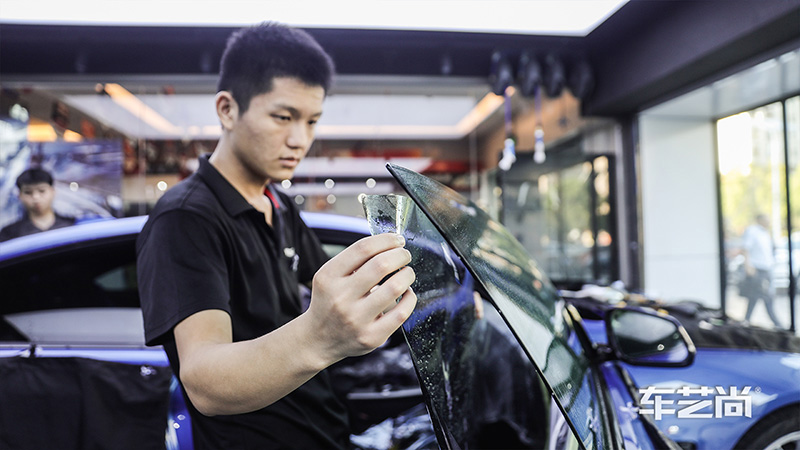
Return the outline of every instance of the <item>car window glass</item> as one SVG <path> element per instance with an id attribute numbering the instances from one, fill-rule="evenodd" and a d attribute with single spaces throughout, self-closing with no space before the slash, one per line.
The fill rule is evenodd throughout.
<path id="1" fill-rule="evenodd" d="M 0 304 L 0 314 L 68 308 L 87 307 L 139 307 L 135 271 L 135 236 L 85 243 L 80 246 L 65 246 L 31 255 L 27 255 L 20 261 L 8 260 L 0 268 L 0 283 L 3 287 L 3 300 Z"/>
<path id="2" fill-rule="evenodd" d="M 42 338 L 48 342 L 61 341 L 53 337 L 60 333 L 68 341 L 73 338 L 81 342 L 113 342 L 139 345 L 143 341 L 141 329 L 134 249 L 135 235 L 112 239 L 86 242 L 81 245 L 68 245 L 5 261 L 0 268 L 0 284 L 3 288 L 3 300 L 0 304 L 0 340 L 42 342 Z M 115 326 L 99 326 L 104 324 L 118 324 Z"/>
<path id="3" fill-rule="evenodd" d="M 403 328 L 430 410 L 440 444 L 443 448 L 547 448 L 547 442 L 560 443 L 554 448 L 577 448 L 577 442 L 537 371 L 492 303 L 487 301 L 476 291 L 479 287 L 463 263 L 429 221 L 407 197 L 390 195 L 362 197 L 372 233 L 401 232 L 406 238 L 406 247 L 412 254 L 412 264 L 418 277 L 412 286 L 418 297 L 417 307 Z"/>
<path id="4" fill-rule="evenodd" d="M 543 377 L 543 382 L 555 397 L 559 407 L 565 412 L 571 427 L 585 448 L 607 448 L 611 446 L 611 422 L 603 414 L 597 376 L 591 369 L 589 362 L 568 321 L 564 303 L 553 286 L 522 246 L 503 226 L 493 220 L 480 208 L 454 191 L 431 179 L 399 166 L 388 164 L 389 169 L 425 217 L 432 223 L 431 230 L 422 232 L 441 236 L 477 280 L 476 284 L 499 310 L 504 320 L 523 349 Z"/>
<path id="5" fill-rule="evenodd" d="M 138 286 L 136 276 L 136 268 L 135 261 L 121 266 L 115 267 L 100 275 L 95 278 L 94 283 L 100 288 L 107 291 L 112 291 L 121 292 L 138 290 Z"/>

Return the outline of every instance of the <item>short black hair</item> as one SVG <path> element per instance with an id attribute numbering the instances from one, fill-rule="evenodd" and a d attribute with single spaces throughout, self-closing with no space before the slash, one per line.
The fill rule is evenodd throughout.
<path id="1" fill-rule="evenodd" d="M 254 26 L 240 29 L 232 33 L 228 40 L 220 62 L 220 74 L 216 92 L 229 91 L 239 106 L 240 114 L 246 112 L 253 97 L 271 91 L 273 86 L 272 80 L 277 77 L 295 78 L 310 86 L 321 86 L 327 94 L 334 72 L 334 65 L 331 58 L 313 37 L 303 30 L 272 22 L 267 22 Z"/>
<path id="2" fill-rule="evenodd" d="M 18 177 L 16 181 L 16 186 L 21 189 L 25 185 L 29 185 L 43 183 L 53 186 L 53 179 L 50 173 L 40 168 L 31 168 L 22 172 Z"/>

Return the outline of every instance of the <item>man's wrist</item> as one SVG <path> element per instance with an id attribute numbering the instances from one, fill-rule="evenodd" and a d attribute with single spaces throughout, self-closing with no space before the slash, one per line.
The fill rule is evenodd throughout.
<path id="1" fill-rule="evenodd" d="M 308 312 L 307 311 L 288 323 L 295 327 L 298 334 L 297 345 L 297 357 L 303 358 L 305 363 L 309 369 L 318 372 L 323 370 L 344 358 L 336 356 L 330 346 L 330 342 L 326 342 Z"/>

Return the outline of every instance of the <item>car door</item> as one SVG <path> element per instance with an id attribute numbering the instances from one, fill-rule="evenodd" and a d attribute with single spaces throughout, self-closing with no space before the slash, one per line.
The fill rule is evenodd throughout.
<path id="1" fill-rule="evenodd" d="M 0 380 L 0 442 L 11 448 L 51 448 L 56 443 L 61 446 L 79 448 L 178 448 L 179 413 L 169 409 L 178 406 L 179 395 L 173 386 L 172 373 L 162 349 L 145 347 L 135 274 L 134 242 L 143 219 L 137 218 L 72 227 L 22 238 L 4 244 L 0 256 L 0 284 L 2 291 L 0 305 Z"/>

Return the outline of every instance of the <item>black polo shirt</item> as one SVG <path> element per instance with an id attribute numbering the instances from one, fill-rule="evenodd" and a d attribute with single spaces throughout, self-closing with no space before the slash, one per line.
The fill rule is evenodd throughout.
<path id="1" fill-rule="evenodd" d="M 172 330 L 180 321 L 197 312 L 210 309 L 221 309 L 231 315 L 234 341 L 249 340 L 273 331 L 303 312 L 297 283 L 308 283 L 326 258 L 316 237 L 302 221 L 296 208 L 284 194 L 273 191 L 273 227 L 267 226 L 264 216 L 245 200 L 235 188 L 203 157 L 197 172 L 171 189 L 158 201 L 137 241 L 138 281 L 148 346 L 163 344 L 174 372 L 179 375 L 180 369 Z M 261 410 L 247 414 L 207 417 L 198 412 L 185 395 L 193 424 L 194 446 L 198 449 L 335 448 L 347 446 L 349 434 L 346 411 L 333 392 L 328 373 L 323 371 L 283 399 Z"/>

